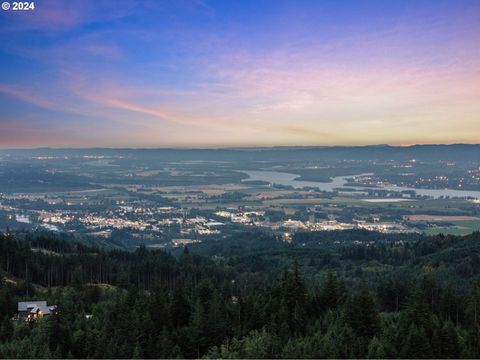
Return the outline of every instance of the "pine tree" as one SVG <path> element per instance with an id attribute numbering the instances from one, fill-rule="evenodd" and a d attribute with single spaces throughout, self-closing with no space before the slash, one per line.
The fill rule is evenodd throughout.
<path id="1" fill-rule="evenodd" d="M 162 331 L 158 340 L 158 341 L 160 348 L 158 354 L 154 354 L 157 356 L 152 356 L 150 357 L 170 358 L 174 357 L 174 344 L 166 327 L 165 326 L 162 330 Z"/>
<path id="2" fill-rule="evenodd" d="M 255 330 L 248 334 L 248 336 L 243 339 L 243 349 L 242 356 L 246 358 L 261 359 L 275 358 L 278 357 L 276 349 L 275 342 L 271 334 L 264 330 L 260 332 Z"/>
<path id="3" fill-rule="evenodd" d="M 335 309 L 340 303 L 340 297 L 341 295 L 339 289 L 339 285 L 337 280 L 335 276 L 332 272 L 328 272 L 327 277 L 320 295 L 321 302 L 322 306 L 322 310 L 325 311 L 331 309 Z"/>
<path id="4" fill-rule="evenodd" d="M 401 352 L 400 356 L 403 358 L 423 358 L 427 359 L 433 357 L 432 350 L 430 346 L 429 340 L 427 336 L 423 327 L 419 327 L 412 323 L 409 328 L 406 340 Z"/>
<path id="5" fill-rule="evenodd" d="M 143 351 L 140 345 L 140 344 L 137 343 L 135 346 L 132 357 L 132 359 L 140 359 L 144 358 L 143 353 Z"/>
<path id="6" fill-rule="evenodd" d="M 349 299 L 345 306 L 345 318 L 347 322 L 358 336 L 370 339 L 378 332 L 380 325 L 378 310 L 373 298 L 366 288 L 364 286 L 359 294 Z"/>
<path id="7" fill-rule="evenodd" d="M 387 358 L 386 352 L 382 343 L 377 337 L 374 337 L 370 342 L 368 347 L 368 351 L 367 358 L 370 359 L 383 359 Z"/>
<path id="8" fill-rule="evenodd" d="M 192 350 L 194 351 L 194 357 L 195 355 L 198 359 L 205 349 L 205 344 L 207 340 L 206 335 L 206 318 L 205 311 L 200 299 L 197 299 L 194 308 L 192 315 L 191 323 L 189 331 L 190 342 L 192 346 Z"/>
<path id="9" fill-rule="evenodd" d="M 418 287 L 414 287 L 411 292 L 408 298 L 406 309 L 406 319 L 409 324 L 414 324 L 418 327 L 422 327 L 425 329 L 431 329 L 433 326 L 432 319 L 432 315 L 430 311 L 430 308 L 426 301 L 424 292 L 420 289 Z"/>
<path id="10" fill-rule="evenodd" d="M 12 322 L 6 315 L 3 320 L 0 326 L 0 342 L 6 342 L 8 341 L 12 338 L 14 329 L 13 326 Z"/>
<path id="11" fill-rule="evenodd" d="M 467 313 L 468 325 L 468 343 L 471 348 L 472 353 L 472 357 L 476 358 L 480 358 L 480 283 L 476 283 L 473 287 L 468 302 Z"/>
<path id="12" fill-rule="evenodd" d="M 60 344 L 58 344 L 55 350 L 52 354 L 52 358 L 57 359 L 61 359 L 63 358 L 62 351 Z"/>
<path id="13" fill-rule="evenodd" d="M 460 346 L 458 336 L 452 322 L 447 321 L 442 328 L 439 335 L 440 341 L 440 352 L 437 356 L 444 358 L 460 358 Z"/>
<path id="14" fill-rule="evenodd" d="M 177 287 L 174 293 L 171 308 L 171 313 L 174 327 L 181 327 L 187 325 L 190 317 L 190 305 L 185 295 L 182 287 Z"/>
<path id="15" fill-rule="evenodd" d="M 209 339 L 212 344 L 218 344 L 222 342 L 224 338 L 228 333 L 227 320 L 225 315 L 225 311 L 223 301 L 218 291 L 215 290 L 209 305 L 209 311 L 208 315 L 207 324 L 208 329 Z"/>

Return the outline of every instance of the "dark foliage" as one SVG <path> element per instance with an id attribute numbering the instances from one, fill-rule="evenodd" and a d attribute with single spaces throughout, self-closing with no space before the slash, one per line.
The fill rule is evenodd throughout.
<path id="1" fill-rule="evenodd" d="M 477 266 L 479 233 L 462 238 L 440 236 L 388 247 L 385 243 L 367 247 L 343 246 L 337 256 L 340 263 L 384 258 L 394 269 L 380 282 L 360 274 L 355 278 L 345 278 L 332 271 L 326 272 L 319 284 L 308 283 L 301 264 L 312 261 L 311 255 L 297 252 L 289 270 L 278 269 L 278 263 L 248 264 L 245 269 L 262 265 L 262 272 L 237 272 L 242 257 L 214 262 L 187 249 L 177 258 L 163 251 L 150 251 L 142 246 L 133 252 L 114 250 L 108 251 L 75 243 L 41 237 L 31 237 L 20 241 L 0 234 L 0 358 L 175 358 L 179 357 L 248 358 L 451 358 L 480 356 L 480 285 L 474 282 Z M 12 319 L 16 311 L 16 302 L 23 299 L 44 299 L 59 306 L 59 313 L 31 323 Z M 264 273 L 276 274 L 273 281 Z M 466 258 L 472 268 L 464 268 Z M 441 280 L 437 273 L 450 278 Z M 461 286 L 453 286 L 459 278 Z"/>

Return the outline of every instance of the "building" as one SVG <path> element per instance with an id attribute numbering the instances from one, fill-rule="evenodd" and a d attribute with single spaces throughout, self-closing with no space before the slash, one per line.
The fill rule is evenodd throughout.
<path id="1" fill-rule="evenodd" d="M 18 302 L 18 311 L 17 316 L 19 319 L 32 320 L 39 319 L 52 314 L 56 312 L 58 306 L 54 305 L 48 306 L 46 301 L 28 301 L 26 302 Z"/>

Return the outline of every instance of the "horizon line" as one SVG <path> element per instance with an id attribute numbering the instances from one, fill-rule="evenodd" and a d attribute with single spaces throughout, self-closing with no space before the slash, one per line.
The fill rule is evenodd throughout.
<path id="1" fill-rule="evenodd" d="M 56 147 L 48 146 L 26 147 L 0 147 L 0 151 L 5 151 L 12 150 L 16 151 L 39 150 L 243 150 L 266 149 L 293 149 L 300 148 L 304 149 L 335 148 L 356 148 L 379 147 L 404 148 L 410 148 L 418 146 L 480 146 L 480 143 L 415 143 L 413 144 L 402 145 L 382 144 L 352 145 L 287 145 L 257 146 L 241 146 L 197 147 L 180 146 L 178 147 L 103 147 L 96 146 L 88 147 Z"/>

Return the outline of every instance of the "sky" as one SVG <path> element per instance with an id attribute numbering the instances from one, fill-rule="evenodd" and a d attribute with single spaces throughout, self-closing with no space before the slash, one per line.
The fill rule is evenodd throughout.
<path id="1" fill-rule="evenodd" d="M 406 0 L 373 1 L 353 0 L 254 0 L 171 0 L 106 1 L 98 0 L 35 0 L 35 10 L 26 11 L 0 10 L 0 147 L 206 147 L 356 145 L 379 144 L 406 145 L 422 143 L 480 143 L 480 1 Z"/>

